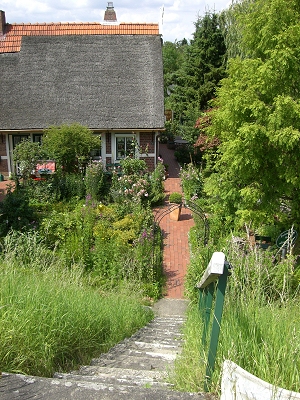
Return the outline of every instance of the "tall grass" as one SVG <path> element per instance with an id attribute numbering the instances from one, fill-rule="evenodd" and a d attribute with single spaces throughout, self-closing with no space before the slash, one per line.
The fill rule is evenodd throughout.
<path id="1" fill-rule="evenodd" d="M 144 325 L 152 318 L 151 314 L 142 307 L 139 296 L 132 288 L 119 288 L 117 292 L 103 292 L 88 285 L 87 281 L 80 266 L 76 265 L 68 269 L 61 265 L 61 259 L 57 258 L 46 249 L 40 241 L 31 244 L 35 246 L 26 252 L 26 238 L 23 236 L 23 245 L 12 247 L 13 239 L 7 239 L 8 243 L 4 243 L 0 264 L 0 316 L 1 320 L 0 329 L 0 371 L 15 372 L 43 376 L 52 376 L 55 371 L 66 371 L 77 368 L 79 364 L 89 363 L 91 358 L 97 356 L 122 339 L 129 336 L 136 330 Z M 46 258 L 52 263 L 46 267 Z M 38 255 L 40 255 L 40 264 L 38 264 Z"/>
<path id="2" fill-rule="evenodd" d="M 241 249 L 231 243 L 223 250 L 233 267 L 225 297 L 225 302 L 214 375 L 212 379 L 212 392 L 220 393 L 221 368 L 224 360 L 229 359 L 241 366 L 251 373 L 266 381 L 289 390 L 300 391 L 300 326 L 298 289 L 299 285 L 298 272 L 294 257 L 290 255 L 285 259 L 275 264 L 272 253 L 256 249 Z M 185 390 L 202 391 L 204 382 L 208 348 L 203 348 L 201 341 L 203 327 L 194 294 L 185 329 L 185 346 L 181 357 L 177 360 L 175 381 L 178 389 Z M 201 268 L 199 264 L 192 266 L 192 274 L 196 276 Z M 197 291 L 189 287 L 189 293 Z M 203 272 L 207 265 L 202 265 Z M 188 280 L 191 286 L 191 275 Z"/>

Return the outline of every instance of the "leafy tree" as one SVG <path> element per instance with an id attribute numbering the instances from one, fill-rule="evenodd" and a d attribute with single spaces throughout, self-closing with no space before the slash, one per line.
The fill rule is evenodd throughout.
<path id="1" fill-rule="evenodd" d="M 195 124 L 200 112 L 204 110 L 208 107 L 208 103 L 215 95 L 215 90 L 218 83 L 224 76 L 225 72 L 225 54 L 226 50 L 218 14 L 207 12 L 204 17 L 199 17 L 195 25 L 195 32 L 189 46 L 187 46 L 184 53 L 185 57 L 181 68 L 177 73 L 176 85 L 170 98 L 170 102 L 177 118 L 181 125 L 181 130 L 180 134 L 192 143 L 197 137 L 198 133 L 195 128 Z"/>
<path id="2" fill-rule="evenodd" d="M 185 50 L 188 45 L 186 38 L 181 41 L 175 41 L 174 43 L 167 41 L 163 44 L 162 52 L 163 58 L 164 87 L 164 90 L 166 102 L 166 107 L 169 107 L 168 100 L 169 96 L 172 92 L 177 82 L 178 71 L 179 71 L 181 67 L 184 60 L 184 54 Z"/>
<path id="3" fill-rule="evenodd" d="M 217 92 L 216 108 L 213 115 L 210 133 L 220 139 L 219 156 L 212 174 L 206 182 L 206 191 L 217 199 L 219 207 L 225 216 L 230 216 L 240 223 L 253 223 L 255 227 L 261 224 L 274 222 L 274 216 L 285 224 L 300 224 L 299 204 L 300 200 L 300 167 L 299 163 L 300 149 L 300 83 L 298 78 L 300 73 L 300 3 L 295 0 L 257 0 L 250 4 L 247 13 L 237 11 L 238 30 L 242 33 L 240 47 L 247 58 L 238 57 L 229 61 L 228 75 Z"/>
<path id="4" fill-rule="evenodd" d="M 39 143 L 35 143 L 28 139 L 26 139 L 17 144 L 13 152 L 13 159 L 21 176 L 24 180 L 24 182 L 29 179 L 32 172 L 35 168 L 38 161 L 43 159 L 44 154 L 41 147 Z"/>
<path id="5" fill-rule="evenodd" d="M 100 147 L 100 139 L 94 135 L 92 131 L 88 128 L 76 123 L 71 125 L 53 126 L 46 130 L 43 139 L 43 147 L 49 156 L 55 160 L 58 167 L 61 167 L 64 172 L 68 173 L 73 172 L 78 173 L 83 166 L 89 161 L 91 149 L 92 150 Z"/>
<path id="6" fill-rule="evenodd" d="M 243 51 L 241 42 L 242 36 L 243 25 L 239 23 L 240 17 L 243 14 L 249 12 L 249 6 L 256 0 L 236 0 L 232 2 L 232 5 L 227 9 L 222 11 L 220 15 L 220 23 L 223 34 L 226 47 L 226 51 L 227 59 L 238 57 L 245 58 L 245 55 Z"/>

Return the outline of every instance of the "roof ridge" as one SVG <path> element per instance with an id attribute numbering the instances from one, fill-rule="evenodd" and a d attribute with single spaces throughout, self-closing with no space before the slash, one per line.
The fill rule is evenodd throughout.
<path id="1" fill-rule="evenodd" d="M 6 24 L 4 34 L 1 38 L 0 45 L 0 53 L 8 53 L 19 52 L 21 48 L 21 43 L 23 36 L 53 36 L 82 35 L 159 35 L 159 23 L 151 23 L 131 22 L 129 23 L 123 22 L 115 24 L 103 24 L 99 22 L 60 22 L 54 23 L 55 22 L 45 23 L 22 23 Z"/>
<path id="2" fill-rule="evenodd" d="M 24 23 L 7 23 L 6 26 L 10 25 L 15 27 L 16 26 L 52 26 L 59 25 L 57 26 L 64 25 L 98 25 L 107 27 L 108 26 L 129 25 L 154 25 L 158 26 L 158 23 L 152 22 L 122 22 L 115 24 L 111 25 L 107 24 L 104 24 L 100 22 L 42 22 L 32 23 L 30 22 L 26 23 L 22 22 Z"/>

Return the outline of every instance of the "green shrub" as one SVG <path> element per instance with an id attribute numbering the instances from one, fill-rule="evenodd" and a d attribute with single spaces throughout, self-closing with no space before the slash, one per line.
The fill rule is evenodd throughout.
<path id="1" fill-rule="evenodd" d="M 8 192 L 4 199 L 0 204 L 0 236 L 5 236 L 11 229 L 15 230 L 20 231 L 31 229 L 34 224 L 34 216 L 33 209 L 29 203 L 29 198 L 25 189 L 21 187 L 17 187 L 14 191 L 8 190 Z"/>
<path id="2" fill-rule="evenodd" d="M 171 194 L 170 192 L 169 198 L 169 202 L 172 203 L 181 204 L 182 202 L 182 194 L 178 192 L 172 192 Z"/>
<path id="3" fill-rule="evenodd" d="M 49 204 L 53 204 L 58 200 L 56 191 L 54 185 L 53 180 L 50 176 L 48 180 L 40 180 L 38 181 L 31 179 L 27 182 L 26 188 L 26 192 L 30 200 L 30 205 Z"/>
<path id="4" fill-rule="evenodd" d="M 199 169 L 191 163 L 188 164 L 181 168 L 180 172 L 180 176 L 183 190 L 186 199 L 188 200 L 192 198 L 197 198 L 201 197 L 203 188 L 203 179 L 202 174 Z"/>
<path id="5" fill-rule="evenodd" d="M 128 206 L 128 212 L 134 206 L 139 204 L 148 202 L 150 188 L 150 184 L 146 176 L 142 177 L 136 174 L 134 175 L 124 175 L 119 177 L 116 175 L 113 176 L 111 189 L 110 190 L 110 194 L 113 201 L 120 204 L 125 202 Z"/>
<path id="6" fill-rule="evenodd" d="M 165 196 L 164 189 L 165 171 L 165 167 L 161 158 L 159 158 L 155 170 L 150 175 L 149 180 L 150 178 L 150 191 L 149 198 L 152 206 L 153 205 L 158 205 L 163 203 Z"/>
<path id="7" fill-rule="evenodd" d="M 124 175 L 144 175 L 148 169 L 145 161 L 140 159 L 128 157 L 126 157 L 120 161 L 121 168 Z"/>
<path id="8" fill-rule="evenodd" d="M 107 191 L 107 184 L 105 175 L 104 171 L 104 167 L 102 162 L 93 161 L 87 166 L 84 181 L 87 195 L 90 195 L 93 200 L 99 200 L 104 197 Z"/>

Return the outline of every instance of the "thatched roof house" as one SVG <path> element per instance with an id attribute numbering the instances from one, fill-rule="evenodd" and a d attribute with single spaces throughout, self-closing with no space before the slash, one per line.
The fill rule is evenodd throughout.
<path id="1" fill-rule="evenodd" d="M 30 137 L 34 140 L 40 140 L 43 130 L 52 125 L 70 124 L 76 122 L 86 126 L 102 136 L 101 157 L 108 163 L 117 161 L 120 156 L 117 146 L 126 142 L 126 138 L 134 134 L 141 145 L 149 144 L 148 154 L 143 156 L 151 168 L 155 166 L 157 154 L 157 136 L 164 125 L 162 46 L 157 24 L 118 24 L 114 17 L 112 3 L 109 3 L 108 14 L 104 19 L 104 23 L 7 24 L 5 20 L 5 13 L 0 10 L 0 133 L 2 140 L 0 140 L 0 173 L 5 174 L 12 172 L 11 151 L 23 136 Z"/>

